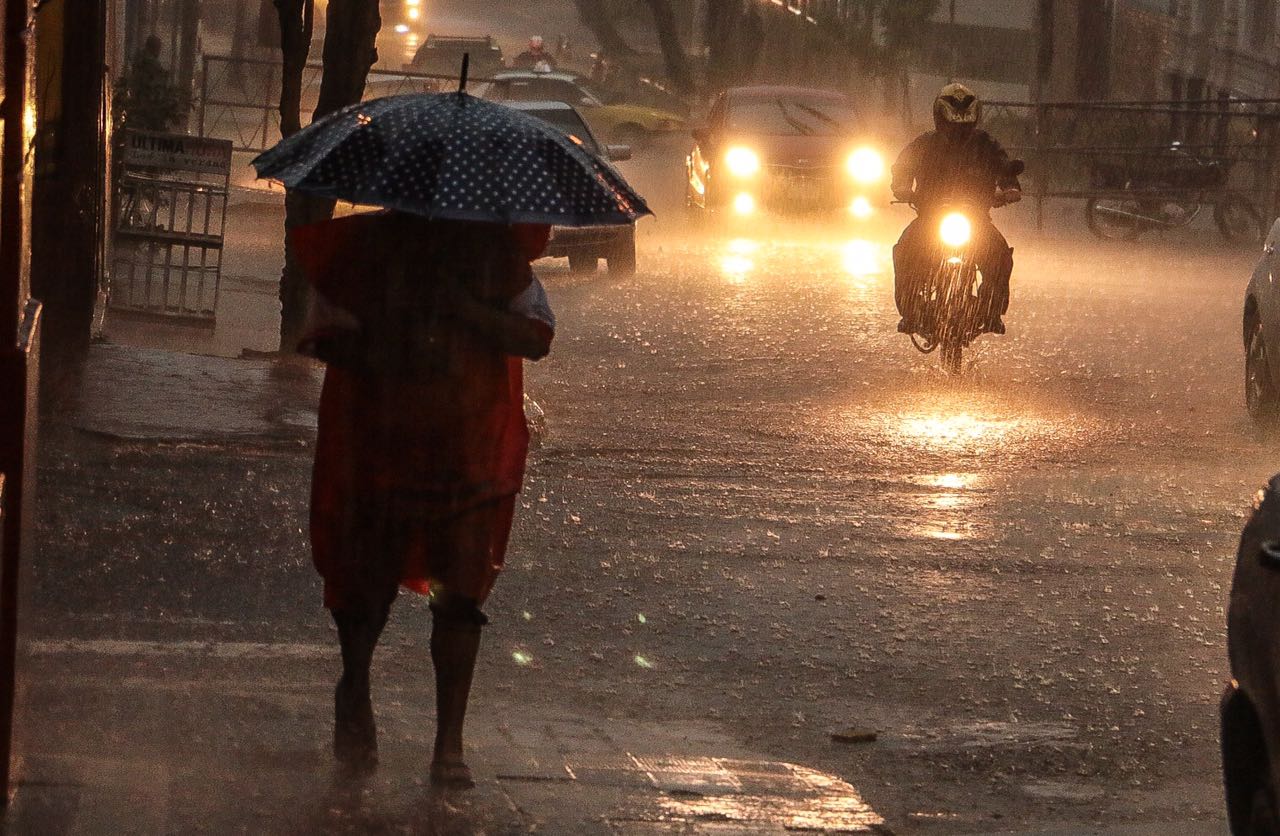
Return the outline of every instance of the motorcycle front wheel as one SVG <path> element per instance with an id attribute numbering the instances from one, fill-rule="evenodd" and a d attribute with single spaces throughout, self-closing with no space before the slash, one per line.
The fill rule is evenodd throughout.
<path id="1" fill-rule="evenodd" d="M 1088 200 L 1085 207 L 1086 222 L 1090 230 L 1098 237 L 1105 240 L 1130 241 L 1136 240 L 1149 225 L 1132 216 L 1144 214 L 1138 201 L 1126 198 L 1095 197 Z"/>
<path id="2" fill-rule="evenodd" d="M 1252 203 L 1241 195 L 1229 194 L 1214 205 L 1214 220 L 1221 235 L 1228 243 L 1243 244 L 1256 244 L 1261 242 L 1265 233 L 1261 217 Z"/>

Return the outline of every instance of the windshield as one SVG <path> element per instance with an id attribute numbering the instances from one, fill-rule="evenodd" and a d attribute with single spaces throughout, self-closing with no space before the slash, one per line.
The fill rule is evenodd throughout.
<path id="1" fill-rule="evenodd" d="M 808 98 L 797 96 L 778 96 L 765 99 L 755 99 L 732 103 L 729 109 L 728 126 L 731 130 L 769 135 L 800 135 L 833 136 L 852 133 L 856 116 L 846 102 L 824 98 Z"/>
<path id="2" fill-rule="evenodd" d="M 575 111 L 560 109 L 549 109 L 547 110 L 525 110 L 529 114 L 549 123 L 565 134 L 579 138 L 588 149 L 597 154 L 601 155 L 602 151 L 579 115 Z"/>

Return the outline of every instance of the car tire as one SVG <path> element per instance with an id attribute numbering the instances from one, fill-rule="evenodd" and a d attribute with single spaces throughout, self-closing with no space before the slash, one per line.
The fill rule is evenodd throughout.
<path id="1" fill-rule="evenodd" d="M 636 249 L 634 233 L 634 228 L 627 235 L 623 236 L 615 244 L 606 258 L 607 270 L 611 276 L 627 277 L 635 274 L 637 266 Z"/>
<path id="2" fill-rule="evenodd" d="M 1271 429 L 1275 427 L 1280 410 L 1280 394 L 1277 390 L 1271 372 L 1267 346 L 1264 339 L 1260 320 L 1252 324 L 1246 348 L 1245 369 L 1245 401 L 1250 418 L 1258 428 Z"/>
<path id="3" fill-rule="evenodd" d="M 594 273 L 597 271 L 599 258 L 596 254 L 578 253 L 568 255 L 569 268 L 571 272 L 581 274 Z"/>

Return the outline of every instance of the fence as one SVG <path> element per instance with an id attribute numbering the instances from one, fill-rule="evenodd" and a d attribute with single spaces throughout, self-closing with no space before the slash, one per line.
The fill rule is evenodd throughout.
<path id="1" fill-rule="evenodd" d="M 236 152 L 260 153 L 280 140 L 279 105 L 282 66 L 280 61 L 213 55 L 205 55 L 196 114 L 198 136 L 228 139 Z M 394 71 L 376 69 L 369 74 L 364 93 L 366 99 L 405 93 L 434 92 L 457 88 L 458 77 L 404 70 Z M 305 66 L 302 82 L 301 111 L 305 114 L 313 112 L 319 98 L 322 64 L 310 63 Z M 468 88 L 482 93 L 490 78 L 470 78 Z"/>
<path id="2" fill-rule="evenodd" d="M 1164 177 L 1171 156 L 1200 163 L 1217 162 L 1230 173 L 1213 191 L 1230 193 L 1247 199 L 1267 223 L 1280 212 L 1280 100 L 1219 100 L 1205 101 L 1026 103 L 997 102 L 986 105 L 984 124 L 1011 152 L 1027 161 L 1026 182 L 1042 223 L 1044 202 L 1051 198 L 1133 197 L 1125 185 L 1131 181 L 1144 183 L 1146 194 L 1172 200 L 1199 200 L 1207 190 Z"/>

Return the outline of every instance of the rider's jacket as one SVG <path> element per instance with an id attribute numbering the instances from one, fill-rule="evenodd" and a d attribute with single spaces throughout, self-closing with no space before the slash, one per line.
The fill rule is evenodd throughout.
<path id="1" fill-rule="evenodd" d="M 944 203 L 967 203 L 984 209 L 989 208 L 996 188 L 1020 188 L 1017 177 L 1009 172 L 1010 158 L 997 140 L 981 129 L 974 129 L 959 140 L 937 130 L 924 133 L 911 142 L 900 154 L 892 169 L 892 187 L 894 194 L 914 193 L 914 202 L 923 214 Z"/>

